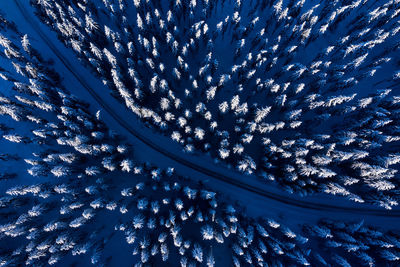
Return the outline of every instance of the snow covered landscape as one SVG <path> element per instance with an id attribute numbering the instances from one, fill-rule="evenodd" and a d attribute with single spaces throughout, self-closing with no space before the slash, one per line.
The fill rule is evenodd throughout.
<path id="1" fill-rule="evenodd" d="M 400 266 L 400 176 L 400 0 L 394 0 L 270 0 L 2 0 L 0 7 L 0 266 L 240 266 Z"/>

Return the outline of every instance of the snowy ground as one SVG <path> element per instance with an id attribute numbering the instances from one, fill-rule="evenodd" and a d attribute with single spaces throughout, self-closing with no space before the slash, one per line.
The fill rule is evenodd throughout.
<path id="1" fill-rule="evenodd" d="M 207 155 L 187 155 L 181 156 L 181 150 L 180 146 L 167 137 L 161 135 L 142 125 L 135 115 L 127 111 L 126 107 L 111 97 L 107 97 L 109 90 L 94 77 L 90 73 L 86 72 L 84 77 L 78 76 L 89 88 L 96 88 L 93 93 L 102 101 L 101 105 L 82 85 L 60 60 L 49 47 L 42 47 L 54 55 L 48 57 L 54 60 L 56 69 L 60 73 L 64 73 L 64 84 L 75 84 L 68 88 L 72 94 L 91 103 L 92 113 L 101 110 L 101 117 L 108 127 L 120 134 L 134 145 L 135 158 L 143 162 L 157 162 L 160 167 L 172 166 L 180 173 L 204 183 L 212 183 L 213 188 L 230 197 L 235 201 L 245 203 L 250 213 L 256 215 L 275 215 L 284 212 L 286 218 L 297 217 L 296 223 L 308 222 L 312 222 L 310 216 L 303 216 L 299 218 L 296 214 L 314 214 L 314 221 L 320 218 L 318 208 L 327 213 L 331 212 L 337 216 L 341 213 L 344 217 L 350 214 L 369 220 L 364 216 L 373 213 L 380 215 L 370 215 L 378 219 L 372 219 L 370 223 L 387 223 L 385 215 L 389 215 L 388 221 L 399 220 L 395 212 L 388 212 L 363 204 L 351 203 L 335 197 L 321 194 L 299 198 L 294 195 L 283 192 L 273 185 L 266 185 L 251 176 L 241 175 L 234 171 L 230 171 L 223 167 L 216 166 Z M 205 169 L 221 173 L 230 178 L 242 181 L 254 188 L 261 188 L 279 200 L 268 198 L 266 203 L 265 197 L 257 196 L 251 193 L 243 194 L 244 190 L 217 180 L 213 177 L 206 176 L 178 162 L 183 158 Z M 76 75 L 86 71 L 74 57 L 73 53 L 67 49 L 58 41 L 53 32 L 49 31 L 47 27 L 41 24 L 33 14 L 29 4 L 25 2 L 21 4 L 34 22 L 34 26 L 46 35 L 63 60 L 71 67 Z M 19 11 L 14 2 L 11 2 L 1 9 L 7 8 L 7 14 L 14 14 L 18 19 L 21 30 L 25 30 L 33 40 L 40 40 L 36 30 L 26 20 Z M 159 153 L 128 132 L 126 128 L 133 129 L 141 135 L 151 141 L 155 147 L 162 148 L 176 156 L 177 161 Z M 117 114 L 124 114 L 122 121 L 123 125 L 114 119 Z M 271 207 L 272 213 L 259 208 L 267 205 Z M 305 208 L 293 207 L 294 204 L 298 205 L 304 203 Z M 298 210 L 295 214 L 289 214 L 294 208 Z M 311 209 L 306 208 L 308 204 L 313 204 Z M 46 44 L 43 42 L 37 42 L 38 46 Z M 376 212 L 368 212 L 369 208 Z M 329 207 L 335 207 L 330 212 Z M 102 105 L 107 106 L 106 111 Z M 323 203 L 328 207 L 324 208 Z M 112 111 L 112 116 L 108 111 Z M 247 194 L 248 198 L 244 199 Z"/>

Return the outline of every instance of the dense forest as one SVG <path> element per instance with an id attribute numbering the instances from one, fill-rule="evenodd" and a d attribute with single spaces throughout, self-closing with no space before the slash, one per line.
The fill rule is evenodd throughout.
<path id="1" fill-rule="evenodd" d="M 350 0 L 248 0 L 173 0 L 169 1 L 151 0 L 4 0 L 0 9 L 0 266 L 89 266 L 269 266 L 396 266 L 400 264 L 400 214 L 398 206 L 400 199 L 400 1 Z"/>

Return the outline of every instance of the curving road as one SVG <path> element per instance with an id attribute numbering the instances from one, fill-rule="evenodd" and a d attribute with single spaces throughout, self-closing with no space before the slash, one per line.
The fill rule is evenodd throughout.
<path id="1" fill-rule="evenodd" d="M 156 151 L 184 166 L 188 167 L 209 177 L 251 192 L 265 198 L 274 200 L 284 204 L 294 206 L 305 209 L 310 209 L 320 211 L 327 211 L 337 213 L 343 213 L 363 215 L 381 216 L 386 217 L 400 217 L 400 210 L 387 211 L 382 209 L 364 208 L 356 208 L 344 206 L 338 206 L 321 203 L 316 203 L 299 199 L 289 198 L 244 182 L 236 178 L 227 176 L 226 174 L 208 169 L 196 163 L 190 161 L 183 157 L 170 152 L 166 149 L 157 145 L 150 139 L 132 127 L 125 121 L 101 98 L 99 94 L 86 83 L 85 79 L 80 76 L 71 64 L 58 50 L 55 46 L 37 25 L 37 23 L 25 9 L 18 0 L 13 0 L 22 15 L 42 40 L 57 57 L 61 62 L 71 73 L 82 86 L 117 123 L 132 135 L 139 140 Z"/>

